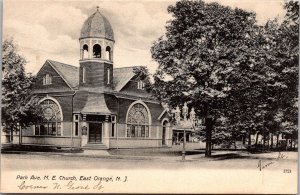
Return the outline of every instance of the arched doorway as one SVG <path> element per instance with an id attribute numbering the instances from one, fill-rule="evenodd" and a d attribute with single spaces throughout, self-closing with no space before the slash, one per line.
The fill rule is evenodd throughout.
<path id="1" fill-rule="evenodd" d="M 166 119 L 163 123 L 162 134 L 162 145 L 166 145 L 166 137 L 167 125 L 168 121 Z"/>

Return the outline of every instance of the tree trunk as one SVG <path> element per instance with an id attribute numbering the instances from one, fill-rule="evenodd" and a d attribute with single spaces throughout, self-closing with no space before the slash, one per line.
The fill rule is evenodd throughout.
<path id="1" fill-rule="evenodd" d="M 256 136 L 255 145 L 257 145 L 258 141 L 259 132 L 258 134 L 257 132 Z"/>
<path id="2" fill-rule="evenodd" d="M 266 137 L 267 137 L 265 133 L 264 132 L 263 139 L 263 146 L 265 149 L 266 145 Z"/>
<path id="3" fill-rule="evenodd" d="M 251 133 L 249 131 L 248 138 L 248 144 L 250 147 L 251 143 Z"/>
<path id="4" fill-rule="evenodd" d="M 212 133 L 212 118 L 206 118 L 206 144 L 205 157 L 211 157 L 211 153 L 212 145 L 211 141 Z"/>
<path id="5" fill-rule="evenodd" d="M 276 149 L 277 148 L 278 150 L 279 144 L 279 134 L 277 134 Z"/>
<path id="6" fill-rule="evenodd" d="M 19 131 L 19 145 L 23 144 L 22 143 L 22 128 L 20 128 Z"/>
<path id="7" fill-rule="evenodd" d="M 236 149 L 237 148 L 236 145 L 236 139 L 234 139 L 234 148 Z"/>
<path id="8" fill-rule="evenodd" d="M 273 134 L 271 134 L 271 143 L 270 147 L 272 150 L 273 146 Z"/>
<path id="9" fill-rule="evenodd" d="M 13 127 L 10 127 L 10 142 L 13 143 Z"/>

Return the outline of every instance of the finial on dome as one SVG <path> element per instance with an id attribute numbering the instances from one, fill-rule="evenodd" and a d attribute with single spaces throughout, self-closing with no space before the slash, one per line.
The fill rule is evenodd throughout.
<path id="1" fill-rule="evenodd" d="M 99 6 L 96 6 L 97 10 L 98 12 L 99 10 Z"/>

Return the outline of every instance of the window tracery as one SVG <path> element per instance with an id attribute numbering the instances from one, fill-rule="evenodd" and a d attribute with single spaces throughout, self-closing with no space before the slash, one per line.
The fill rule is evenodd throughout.
<path id="1" fill-rule="evenodd" d="M 42 112 L 44 120 L 41 123 L 36 125 L 35 128 L 35 135 L 44 135 L 61 136 L 61 129 L 62 115 L 61 110 L 58 104 L 52 100 L 50 99 L 46 99 L 40 103 L 41 109 L 42 107 Z"/>
<path id="2" fill-rule="evenodd" d="M 150 124 L 149 119 L 149 114 L 145 106 L 140 103 L 135 103 L 130 109 L 128 113 L 127 120 L 127 137 L 149 137 L 149 128 Z"/>

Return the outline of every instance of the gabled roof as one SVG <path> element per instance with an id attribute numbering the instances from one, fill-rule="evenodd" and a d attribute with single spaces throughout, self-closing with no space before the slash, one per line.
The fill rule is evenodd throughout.
<path id="1" fill-rule="evenodd" d="M 51 60 L 47 60 L 49 63 L 57 72 L 65 81 L 71 88 L 77 88 L 79 85 L 79 68 L 75 66 L 66 64 Z"/>
<path id="2" fill-rule="evenodd" d="M 134 70 L 134 68 L 140 67 L 138 66 L 133 66 L 131 67 L 126 67 L 118 68 L 114 68 L 113 72 L 114 78 L 115 88 L 114 90 L 119 92 L 135 75 Z"/>
<path id="3" fill-rule="evenodd" d="M 48 64 L 52 66 L 55 70 L 62 78 L 70 88 L 78 88 L 79 84 L 79 67 L 51 60 L 46 60 L 46 61 L 45 65 L 48 61 Z M 137 68 L 141 66 L 131 66 L 133 67 L 128 67 L 114 68 L 113 70 L 114 90 L 115 91 L 119 92 L 136 74 L 134 72 L 134 68 Z"/>

